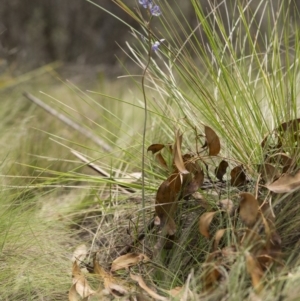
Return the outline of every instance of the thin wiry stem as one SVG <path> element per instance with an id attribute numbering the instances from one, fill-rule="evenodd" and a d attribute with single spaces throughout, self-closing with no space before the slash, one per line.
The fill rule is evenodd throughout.
<path id="1" fill-rule="evenodd" d="M 147 106 L 147 101 L 145 87 L 145 81 L 147 69 L 148 69 L 151 61 L 151 21 L 151 17 L 147 25 L 148 37 L 148 57 L 146 65 L 143 71 L 141 85 L 142 83 L 142 90 L 144 102 L 144 121 L 143 128 L 142 149 L 142 204 L 143 210 L 142 209 L 143 222 L 145 228 L 146 226 L 146 221 L 145 206 L 146 208 L 145 201 L 145 149 L 146 135 L 147 119 L 148 115 Z"/>

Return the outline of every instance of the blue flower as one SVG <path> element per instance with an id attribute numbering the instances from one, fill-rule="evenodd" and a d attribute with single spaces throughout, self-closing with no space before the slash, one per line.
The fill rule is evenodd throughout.
<path id="1" fill-rule="evenodd" d="M 165 42 L 165 39 L 161 39 L 161 40 L 155 42 L 152 46 L 152 50 L 156 52 L 158 49 L 160 45 L 164 40 Z"/>
<path id="2" fill-rule="evenodd" d="M 139 0 L 139 2 L 144 8 L 149 9 L 152 15 L 155 16 L 159 16 L 161 15 L 161 11 L 159 6 L 157 5 L 153 5 L 153 0 Z"/>
<path id="3" fill-rule="evenodd" d="M 139 2 L 144 8 L 148 8 L 149 7 L 151 9 L 153 5 L 152 0 L 139 0 Z"/>
<path id="4" fill-rule="evenodd" d="M 159 16 L 161 15 L 161 11 L 159 6 L 157 5 L 156 5 L 150 8 L 151 15 L 152 14 L 154 16 Z"/>

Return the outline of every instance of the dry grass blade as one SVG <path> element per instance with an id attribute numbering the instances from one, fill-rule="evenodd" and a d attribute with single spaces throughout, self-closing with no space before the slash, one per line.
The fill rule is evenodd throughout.
<path id="1" fill-rule="evenodd" d="M 209 232 L 209 228 L 214 216 L 217 212 L 217 211 L 213 212 L 209 212 L 202 214 L 199 220 L 199 232 L 204 236 L 207 238 L 211 237 L 210 236 Z"/>
<path id="2" fill-rule="evenodd" d="M 214 130 L 212 130 L 209 126 L 205 126 L 206 145 L 208 146 L 210 156 L 214 156 L 218 155 L 221 149 L 220 141 L 218 136 L 217 135 Z"/>
<path id="3" fill-rule="evenodd" d="M 81 154 L 74 150 L 71 150 L 72 153 L 78 158 L 82 161 L 87 164 L 87 166 L 91 168 L 100 174 L 101 176 L 105 177 L 110 178 L 110 180 L 115 181 L 113 178 L 112 179 L 110 174 L 109 174 L 99 166 L 94 163 L 93 163 Z M 132 188 L 130 188 L 125 185 L 121 184 L 116 182 L 116 185 L 119 186 L 122 191 L 123 192 L 129 194 L 127 193 L 132 193 L 137 192 Z"/>
<path id="4" fill-rule="evenodd" d="M 246 226 L 251 227 L 255 224 L 257 219 L 259 207 L 259 204 L 257 200 L 253 195 L 249 193 L 244 192 L 240 194 L 241 199 L 239 208 L 239 212 L 241 220 L 245 223 Z"/>
<path id="5" fill-rule="evenodd" d="M 77 131 L 90 139 L 104 150 L 108 152 L 112 152 L 112 148 L 101 139 L 92 133 L 70 119 L 66 116 L 58 112 L 54 109 L 46 104 L 42 101 L 36 97 L 28 93 L 23 93 L 24 96 L 28 99 L 36 104 L 42 108 L 47 112 L 56 117 L 63 122 Z"/>
<path id="6" fill-rule="evenodd" d="M 112 262 L 111 271 L 112 272 L 122 269 L 127 269 L 132 266 L 136 265 L 142 262 L 147 262 L 150 260 L 145 254 L 137 253 L 129 253 L 125 255 L 123 255 L 117 258 Z"/>
<path id="7" fill-rule="evenodd" d="M 270 191 L 277 193 L 285 193 L 294 191 L 300 188 L 300 171 L 298 171 L 295 175 L 287 174 L 285 174 L 277 180 L 271 184 L 266 186 Z"/>
<path id="8" fill-rule="evenodd" d="M 130 276 L 132 280 L 136 281 L 143 290 L 147 292 L 148 295 L 157 300 L 163 301 L 167 301 L 168 299 L 165 297 L 159 295 L 148 287 L 144 281 L 141 275 L 135 275 L 131 273 Z"/>

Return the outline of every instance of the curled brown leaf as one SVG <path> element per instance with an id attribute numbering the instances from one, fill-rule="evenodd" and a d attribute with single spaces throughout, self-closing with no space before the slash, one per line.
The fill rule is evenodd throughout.
<path id="1" fill-rule="evenodd" d="M 182 139 L 182 134 L 180 134 L 179 129 L 176 133 L 175 137 L 175 141 L 173 151 L 173 157 L 174 163 L 179 172 L 183 174 L 188 174 L 189 172 L 186 168 L 184 164 L 182 155 L 181 151 Z"/>
<path id="2" fill-rule="evenodd" d="M 257 219 L 259 207 L 259 204 L 256 198 L 252 194 L 245 192 L 244 192 L 240 194 L 241 199 L 239 207 L 239 212 L 241 220 L 244 222 L 246 226 L 251 227 L 255 224 Z"/>
<path id="3" fill-rule="evenodd" d="M 156 196 L 156 202 L 155 211 L 159 218 L 161 227 L 167 227 L 167 233 L 173 236 L 176 230 L 175 223 L 173 217 L 177 207 L 178 199 L 179 198 L 182 185 L 180 175 L 175 173 L 171 175 L 168 179 L 163 182 L 158 189 Z"/>
<path id="4" fill-rule="evenodd" d="M 237 166 L 232 169 L 230 174 L 231 176 L 231 185 L 234 186 L 238 187 L 241 186 L 246 185 L 247 181 L 245 171 L 244 173 L 244 169 L 242 165 L 238 166 Z"/>
<path id="5" fill-rule="evenodd" d="M 213 129 L 212 130 L 209 126 L 205 126 L 205 130 L 206 144 L 204 145 L 207 145 L 209 152 L 209 156 L 215 156 L 219 154 L 221 147 L 219 138 Z"/>
<path id="6" fill-rule="evenodd" d="M 204 236 L 207 238 L 211 237 L 210 236 L 209 229 L 211 223 L 213 219 L 213 218 L 217 212 L 217 211 L 213 212 L 207 212 L 201 215 L 199 221 L 199 232 Z"/>
<path id="7" fill-rule="evenodd" d="M 147 150 L 147 152 L 150 151 L 153 153 L 151 154 L 155 154 L 163 149 L 165 146 L 164 144 L 153 144 L 149 146 Z"/>
<path id="8" fill-rule="evenodd" d="M 291 174 L 285 174 L 277 180 L 274 182 L 266 186 L 270 191 L 280 194 L 281 193 L 285 193 L 294 191 L 300 188 L 300 171 L 297 172 L 297 173 L 293 175 Z"/>
<path id="9" fill-rule="evenodd" d="M 113 272 L 122 269 L 127 269 L 132 266 L 136 265 L 142 262 L 146 262 L 150 260 L 145 254 L 139 253 L 128 253 L 117 258 L 112 262 L 111 271 Z"/>
<path id="10" fill-rule="evenodd" d="M 254 288 L 257 293 L 260 293 L 263 288 L 263 284 L 262 284 L 261 280 L 263 276 L 263 271 L 260 265 L 256 259 L 250 254 L 248 254 L 250 253 L 246 254 L 246 262 L 247 270 L 250 275 L 252 280 L 252 284 Z"/>
<path id="11" fill-rule="evenodd" d="M 218 246 L 220 241 L 224 235 L 227 229 L 219 229 L 216 233 L 215 235 L 213 249 L 216 250 L 217 250 Z"/>
<path id="12" fill-rule="evenodd" d="M 117 297 L 121 297 L 127 294 L 128 294 L 128 290 L 121 284 L 118 284 L 118 281 L 113 277 L 111 273 L 106 272 L 100 265 L 95 254 L 93 263 L 94 265 L 94 273 L 98 276 L 99 280 L 103 281 L 105 289 L 111 294 Z"/>
<path id="13" fill-rule="evenodd" d="M 215 168 L 215 176 L 221 181 L 223 181 L 223 178 L 226 173 L 226 171 L 229 165 L 227 161 L 223 160 L 219 163 L 219 166 Z"/>

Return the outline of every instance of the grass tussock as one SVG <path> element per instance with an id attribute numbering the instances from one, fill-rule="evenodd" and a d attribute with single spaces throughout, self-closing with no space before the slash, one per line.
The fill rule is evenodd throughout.
<path id="1" fill-rule="evenodd" d="M 295 22 L 298 16 L 292 1 L 272 5 L 271 1 L 240 1 L 212 3 L 202 7 L 198 1 L 191 0 L 195 18 L 192 23 L 176 6 L 164 1 L 132 9 L 121 1 L 114 2 L 139 23 L 140 29 L 129 27 L 136 40 L 136 44 L 127 44 L 123 50 L 141 71 L 139 76 L 129 75 L 118 83 L 100 82 L 100 86 L 91 86 L 85 92 L 69 81 L 54 89 L 46 86 L 39 98 L 92 135 L 80 134 L 33 104 L 18 95 L 16 105 L 10 108 L 11 95 L 3 91 L 7 100 L 2 111 L 1 143 L 3 147 L 2 178 L 2 199 L 0 276 L 4 284 L 0 289 L 2 299 L 64 300 L 69 290 L 69 300 L 90 297 L 92 301 L 121 297 L 126 300 L 287 300 L 296 300 L 299 293 L 295 284 L 299 276 L 298 235 L 299 141 L 299 61 L 299 30 Z M 111 150 L 104 150 L 94 137 L 101 138 Z M 74 250 L 76 255 L 71 268 L 71 257 Z"/>

